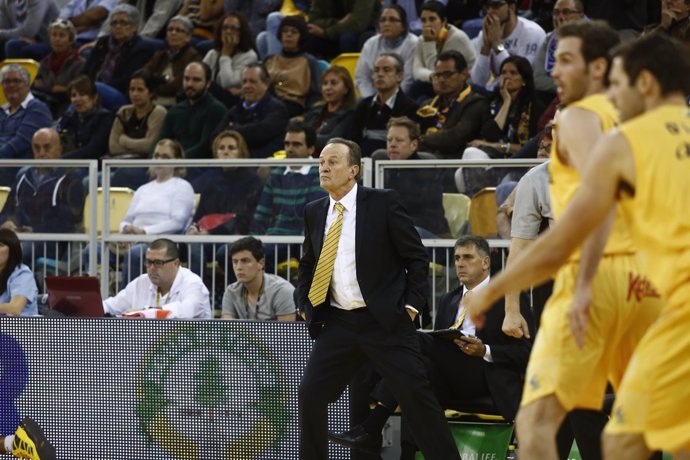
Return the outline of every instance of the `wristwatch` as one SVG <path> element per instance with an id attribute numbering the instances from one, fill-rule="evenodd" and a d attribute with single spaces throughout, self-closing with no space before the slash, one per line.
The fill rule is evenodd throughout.
<path id="1" fill-rule="evenodd" d="M 502 143 L 502 147 L 506 155 L 507 154 L 510 152 L 510 145 L 512 145 L 508 142 L 507 142 L 503 144 Z"/>
<path id="2" fill-rule="evenodd" d="M 498 44 L 494 50 L 493 49 L 495 55 L 497 55 L 506 50 L 506 49 L 503 43 Z"/>

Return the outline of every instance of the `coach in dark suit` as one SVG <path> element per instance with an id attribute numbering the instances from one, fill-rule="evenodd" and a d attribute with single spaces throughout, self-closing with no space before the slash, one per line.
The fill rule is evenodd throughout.
<path id="1" fill-rule="evenodd" d="M 415 433 L 420 448 L 428 460 L 460 460 L 441 408 L 433 394 L 425 372 L 411 316 L 424 305 L 427 286 L 428 257 L 411 221 L 394 191 L 368 189 L 357 185 L 361 156 L 357 143 L 334 137 L 320 153 L 320 185 L 330 196 L 308 204 L 305 209 L 305 238 L 298 276 L 298 306 L 306 320 L 311 334 L 316 340 L 299 387 L 300 459 L 326 460 L 328 456 L 327 441 L 327 405 L 339 398 L 353 374 L 368 360 L 384 379 L 408 415 L 410 427 Z M 339 228 L 334 261 L 326 276 L 324 292 L 321 271 L 333 249 L 331 229 Z"/>

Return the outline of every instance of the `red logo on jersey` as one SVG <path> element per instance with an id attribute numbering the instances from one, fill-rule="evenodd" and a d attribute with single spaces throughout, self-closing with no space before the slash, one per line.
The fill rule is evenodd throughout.
<path id="1" fill-rule="evenodd" d="M 660 296 L 651 283 L 646 277 L 631 273 L 629 273 L 629 281 L 627 299 L 625 300 L 629 301 L 634 297 L 637 301 L 641 301 L 643 297 L 659 298 Z"/>

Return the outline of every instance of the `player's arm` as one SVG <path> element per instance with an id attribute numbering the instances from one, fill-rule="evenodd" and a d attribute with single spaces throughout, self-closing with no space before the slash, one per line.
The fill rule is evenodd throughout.
<path id="1" fill-rule="evenodd" d="M 524 336 L 530 338 L 529 328 L 527 322 L 520 312 L 520 291 L 511 291 L 506 294 L 504 307 L 505 313 L 502 330 L 505 334 L 516 338 L 520 338 Z M 511 265 L 519 257 L 534 240 L 513 237 L 511 240 L 510 250 L 506 261 L 506 265 Z"/>
<path id="2" fill-rule="evenodd" d="M 605 136 L 596 146 L 581 186 L 563 215 L 550 230 L 546 231 L 528 250 L 519 255 L 513 263 L 491 280 L 489 285 L 475 293 L 467 307 L 473 320 L 481 321 L 480 315 L 509 291 L 518 291 L 547 280 L 567 259 L 591 232 L 605 220 L 615 201 L 619 181 L 624 180 L 634 184 L 634 177 L 630 171 L 635 167 L 628 164 L 632 162 L 628 145 L 620 134 Z"/>

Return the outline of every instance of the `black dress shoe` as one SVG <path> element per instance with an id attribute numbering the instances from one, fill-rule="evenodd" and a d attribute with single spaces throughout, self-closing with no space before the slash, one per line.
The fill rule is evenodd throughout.
<path id="1" fill-rule="evenodd" d="M 382 443 L 382 435 L 375 436 L 371 435 L 364 430 L 360 424 L 351 429 L 342 433 L 328 432 L 328 439 L 335 443 L 365 452 L 375 454 L 380 454 Z"/>

